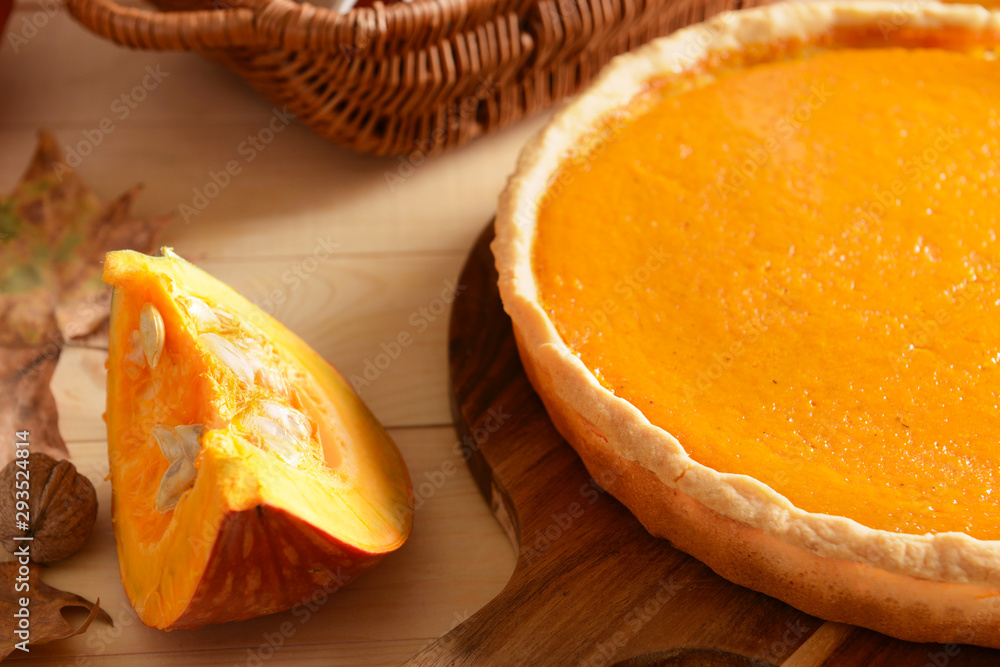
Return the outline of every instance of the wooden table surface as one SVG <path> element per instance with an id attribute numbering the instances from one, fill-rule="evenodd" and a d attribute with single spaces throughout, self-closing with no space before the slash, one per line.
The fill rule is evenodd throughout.
<path id="1" fill-rule="evenodd" d="M 409 170 L 396 159 L 361 156 L 335 147 L 294 121 L 251 157 L 243 142 L 269 124 L 277 110 L 227 70 L 195 54 L 128 51 L 85 32 L 54 1 L 20 0 L 10 18 L 0 52 L 0 191 L 11 192 L 31 156 L 39 127 L 51 130 L 60 144 L 87 154 L 76 169 L 100 198 L 111 199 L 138 181 L 146 185 L 134 208 L 137 215 L 177 214 L 162 240 L 271 312 L 347 375 L 370 378 L 359 392 L 397 441 L 416 485 L 433 479 L 418 502 L 412 539 L 369 574 L 301 616 L 287 613 L 192 631 L 161 632 L 140 625 L 121 587 L 109 513 L 110 495 L 103 414 L 105 349 L 77 345 L 64 351 L 54 381 L 62 431 L 77 467 L 96 484 L 101 505 L 96 530 L 82 553 L 46 569 L 43 577 L 51 584 L 100 601 L 115 620 L 114 629 L 96 622 L 87 635 L 13 654 L 9 660 L 48 665 L 398 665 L 487 603 L 502 589 L 514 568 L 515 554 L 454 449 L 455 439 L 447 395 L 447 312 L 440 298 L 449 294 L 470 246 L 489 219 L 521 145 L 545 120 L 540 116 Z M 195 195 L 234 159 L 242 169 L 213 199 L 198 202 Z M 384 369 L 373 367 L 382 350 L 405 332 L 413 339 Z M 278 628 L 290 620 L 295 632 L 283 635 Z"/>

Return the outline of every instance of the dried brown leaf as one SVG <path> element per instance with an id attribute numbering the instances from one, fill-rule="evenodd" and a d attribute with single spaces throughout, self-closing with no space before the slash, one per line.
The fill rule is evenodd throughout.
<path id="1" fill-rule="evenodd" d="M 17 649 L 17 645 L 23 641 L 29 645 L 42 644 L 71 637 L 85 632 L 96 617 L 113 626 L 111 616 L 99 607 L 99 599 L 93 603 L 78 595 L 61 590 L 44 583 L 40 577 L 40 566 L 35 564 L 21 565 L 15 561 L 0 563 L 0 660 Z M 68 607 L 82 607 L 91 613 L 80 626 L 74 628 L 61 613 Z M 21 598 L 27 598 L 27 629 L 20 626 L 21 619 L 16 616 L 22 608 Z"/>
<path id="2" fill-rule="evenodd" d="M 14 441 L 13 434 L 22 431 L 29 431 L 31 451 L 46 453 L 55 458 L 66 458 L 66 447 L 58 429 L 56 402 L 49 386 L 61 352 L 61 345 L 54 343 L 47 346 L 26 348 L 0 348 L 0 395 L 4 396 L 4 402 L 0 409 L 0 432 L 9 435 L 3 453 L 4 464 L 13 458 Z"/>
<path id="3" fill-rule="evenodd" d="M 150 253 L 157 245 L 157 236 L 170 218 L 133 218 L 129 210 L 140 189 L 137 185 L 109 203 L 102 203 L 67 164 L 53 137 L 42 130 L 36 151 L 17 188 L 10 196 L 0 199 L 0 395 L 17 398 L 0 404 L 0 427 L 7 433 L 30 429 L 33 447 L 61 458 L 68 455 L 57 429 L 55 402 L 48 387 L 63 342 L 91 335 L 105 325 L 109 312 L 110 290 L 101 279 L 103 258 L 110 250 L 131 249 Z M 13 457 L 13 444 L 0 447 L 0 467 Z"/>
<path id="4" fill-rule="evenodd" d="M 16 190 L 0 202 L 0 292 L 6 300 L 51 303 L 61 337 L 65 340 L 78 338 L 94 331 L 108 316 L 109 292 L 101 277 L 104 256 L 111 250 L 132 249 L 149 252 L 155 248 L 158 234 L 169 221 L 169 217 L 133 218 L 129 212 L 140 187 L 135 186 L 111 202 L 102 203 L 73 170 L 66 166 L 63 156 L 51 135 L 42 131 L 36 151 Z M 21 346 L 38 344 L 38 335 L 47 333 L 45 318 L 52 310 L 20 308 L 27 315 L 7 323 L 8 327 L 22 334 Z M 47 292 L 48 299 L 38 297 Z"/>

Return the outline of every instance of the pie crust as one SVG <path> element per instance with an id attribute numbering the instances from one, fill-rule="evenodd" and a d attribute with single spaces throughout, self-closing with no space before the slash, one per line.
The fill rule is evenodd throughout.
<path id="1" fill-rule="evenodd" d="M 566 155 L 579 146 L 610 112 L 625 107 L 655 78 L 682 71 L 721 53 L 732 53 L 748 47 L 791 42 L 811 43 L 839 28 L 884 36 L 888 45 L 909 31 L 963 29 L 998 40 L 1000 15 L 977 6 L 928 3 L 792 3 L 723 14 L 614 60 L 589 90 L 562 110 L 526 147 L 499 204 L 494 245 L 503 305 L 512 319 L 519 351 L 529 378 L 561 434 L 572 444 L 596 479 L 633 512 L 652 534 L 665 538 L 733 582 L 769 594 L 820 618 L 864 626 L 904 640 L 970 643 L 1000 648 L 1000 540 L 979 540 L 962 533 L 906 534 L 870 529 L 848 518 L 802 511 L 765 484 L 745 475 L 720 473 L 692 460 L 672 434 L 650 423 L 636 407 L 607 390 L 564 343 L 540 303 L 532 262 L 537 206 Z"/>

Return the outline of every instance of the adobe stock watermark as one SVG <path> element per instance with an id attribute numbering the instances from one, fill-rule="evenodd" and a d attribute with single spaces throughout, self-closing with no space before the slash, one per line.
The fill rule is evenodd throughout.
<path id="1" fill-rule="evenodd" d="M 380 343 L 378 353 L 364 360 L 362 374 L 354 373 L 348 378 L 356 391 L 369 386 L 379 378 L 396 360 L 400 358 L 405 350 L 413 344 L 417 336 L 425 332 L 431 324 L 448 311 L 449 305 L 468 287 L 445 279 L 444 286 L 437 297 L 412 312 L 407 319 L 410 328 L 399 331 L 392 339 Z"/>
<path id="2" fill-rule="evenodd" d="M 860 232 L 869 224 L 879 224 L 889 209 L 899 204 L 899 198 L 903 196 L 911 184 L 916 184 L 930 169 L 935 169 L 941 156 L 951 149 L 961 135 L 961 130 L 955 126 L 949 129 L 938 127 L 929 139 L 926 146 L 916 157 L 905 160 L 901 166 L 901 173 L 908 179 L 897 178 L 892 181 L 887 188 L 875 191 L 873 199 L 865 202 L 863 207 L 856 209 L 853 231 Z"/>
<path id="3" fill-rule="evenodd" d="M 236 151 L 241 159 L 231 159 L 217 170 L 210 170 L 203 185 L 193 188 L 190 203 L 181 203 L 178 207 L 178 212 L 185 224 L 190 224 L 191 220 L 204 211 L 232 182 L 233 178 L 241 174 L 246 166 L 252 163 L 275 140 L 276 136 L 285 130 L 297 116 L 284 108 L 273 107 L 268 123 L 255 133 L 248 135 L 237 147 Z"/>
<path id="4" fill-rule="evenodd" d="M 559 198 L 566 188 L 573 184 L 576 179 L 575 171 L 570 169 L 558 169 L 549 176 L 547 187 L 548 197 L 534 197 L 530 202 L 518 207 L 517 218 L 519 222 L 533 225 L 534 221 L 538 219 L 543 201 L 548 198 Z M 626 117 L 622 115 L 614 115 L 599 127 L 592 135 L 588 135 L 588 143 L 593 145 L 593 150 L 620 135 L 628 124 Z"/>
<path id="5" fill-rule="evenodd" d="M 466 462 L 503 426 L 512 415 L 504 412 L 502 405 L 489 409 L 482 425 L 474 430 L 471 436 L 465 436 L 453 444 L 452 452 Z M 436 470 L 423 472 L 424 480 L 414 486 L 414 497 L 413 510 L 418 510 L 424 503 L 435 495 L 459 470 L 459 466 L 453 459 L 445 459 Z"/>
<path id="6" fill-rule="evenodd" d="M 964 644 L 974 644 L 977 636 L 982 628 L 990 628 L 995 626 L 997 616 L 1000 611 L 1000 590 L 993 589 L 987 608 L 982 610 L 960 626 L 956 637 L 957 642 L 943 644 L 938 648 L 929 650 L 926 655 L 927 660 L 922 667 L 947 667 L 951 664 L 952 660 L 961 654 Z"/>
<path id="7" fill-rule="evenodd" d="M 803 624 L 802 618 L 796 618 L 786 621 L 785 630 L 780 638 L 773 641 L 761 659 L 775 664 L 779 663 L 801 644 L 804 636 L 811 632 L 811 628 Z"/>
<path id="8" fill-rule="evenodd" d="M 313 249 L 305 258 L 296 261 L 280 276 L 282 287 L 277 287 L 270 291 L 264 296 L 252 302 L 269 315 L 275 315 L 279 307 L 288 300 L 290 294 L 296 291 L 326 263 L 333 257 L 334 253 L 340 246 L 339 242 L 334 241 L 332 235 L 328 234 L 324 237 L 317 237 Z"/>
<path id="9" fill-rule="evenodd" d="M 290 620 L 283 621 L 273 631 L 261 633 L 262 641 L 255 647 L 247 648 L 247 658 L 242 667 L 262 667 L 270 659 L 298 632 L 299 628 L 305 625 L 328 601 L 330 596 L 352 580 L 342 572 L 342 568 L 338 567 L 336 573 L 326 569 L 328 581 L 300 599 L 290 612 L 297 623 Z M 233 667 L 241 667 L 237 662 Z"/>
<path id="10" fill-rule="evenodd" d="M 419 509 L 439 491 L 460 469 L 457 459 L 468 462 L 472 457 L 513 415 L 505 412 L 502 405 L 489 407 L 481 426 L 474 429 L 471 433 L 454 442 L 451 450 L 455 457 L 446 459 L 434 470 L 424 471 L 423 480 L 414 480 L 413 499 L 406 504 L 396 502 L 393 510 L 397 516 L 409 516 Z"/>
<path id="11" fill-rule="evenodd" d="M 958 312 L 962 310 L 968 301 L 962 289 L 955 293 L 954 300 L 949 307 L 942 307 L 935 310 L 930 317 L 923 317 L 917 318 L 916 326 L 910 329 L 907 337 L 901 345 L 899 351 L 887 354 L 890 367 L 895 372 L 899 372 L 912 351 L 919 349 L 929 349 L 932 345 L 933 341 L 940 333 L 943 327 L 950 323 Z"/>
<path id="12" fill-rule="evenodd" d="M 446 112 L 444 123 L 437 126 L 431 133 L 430 138 L 417 141 L 414 149 L 409 154 L 397 156 L 398 164 L 394 170 L 384 171 L 384 178 L 390 191 L 393 192 L 425 162 L 429 155 L 442 145 L 446 139 L 450 126 L 463 121 L 476 114 L 480 104 L 489 98 L 496 89 L 496 81 L 479 76 L 476 91 L 455 102 Z"/>
<path id="13" fill-rule="evenodd" d="M 417 655 L 428 664 L 437 664 L 438 658 L 444 657 L 445 653 L 451 650 L 449 646 L 443 643 L 437 643 L 439 637 L 426 643 Z M 472 615 L 466 608 L 461 611 L 454 611 L 449 629 L 440 636 L 444 636 L 455 632 L 454 637 L 460 637 L 470 628 L 465 623 Z M 434 646 L 428 650 L 433 644 Z"/>
<path id="14" fill-rule="evenodd" d="M 893 10 L 891 15 L 887 18 L 882 18 L 878 20 L 876 25 L 880 32 L 883 40 L 888 40 L 890 36 L 897 32 L 912 21 L 922 10 L 929 0 L 906 0 L 905 2 L 899 3 Z"/>
<path id="15" fill-rule="evenodd" d="M 350 61 L 367 51 L 378 36 L 379 32 L 378 25 L 374 22 L 368 22 L 358 21 L 355 25 L 351 41 L 341 41 L 338 45 L 338 49 L 341 55 L 345 60 Z M 215 0 L 217 3 L 221 0 Z"/>
<path id="16" fill-rule="evenodd" d="M 129 628 L 140 624 L 139 618 L 129 603 L 123 602 L 118 605 L 117 611 L 113 614 L 108 610 L 114 624 L 110 626 L 103 624 L 99 627 L 91 626 L 85 637 L 85 644 L 93 653 L 89 655 L 78 655 L 70 665 L 74 667 L 89 667 L 99 665 L 103 661 L 98 657 L 107 653 L 109 649 L 125 632 Z"/>
<path id="17" fill-rule="evenodd" d="M 976 284 L 991 284 L 996 280 L 998 273 L 996 267 L 999 259 L 995 256 L 990 257 L 974 252 L 963 257 L 963 264 L 967 267 L 977 267 L 975 280 L 971 282 L 963 282 L 960 287 L 947 294 L 948 301 L 925 316 L 916 317 L 916 325 L 907 327 L 906 336 L 900 345 L 898 351 L 888 353 L 888 362 L 894 372 L 899 372 L 909 356 L 914 350 L 932 348 L 935 339 L 941 332 L 963 309 L 969 301 L 976 298 L 967 296 L 970 286 Z"/>
<path id="18" fill-rule="evenodd" d="M 826 82 L 812 84 L 809 88 L 809 95 L 792 111 L 780 117 L 775 121 L 772 132 L 762 141 L 758 141 L 755 145 L 744 148 L 742 156 L 730 170 L 720 169 L 717 179 L 705 185 L 700 194 L 701 198 L 706 200 L 717 198 L 725 202 L 730 195 L 738 195 L 741 191 L 757 174 L 777 151 L 812 119 L 815 112 L 819 111 L 834 95 Z"/>
<path id="19" fill-rule="evenodd" d="M 596 309 L 588 309 L 586 313 L 589 323 L 581 332 L 585 338 L 609 325 L 610 317 L 619 310 L 620 302 L 631 300 L 651 280 L 653 276 L 667 264 L 669 255 L 661 244 L 656 248 L 650 249 L 643 263 L 639 265 L 628 274 L 617 280 L 612 287 L 612 292 L 617 296 L 604 299 Z"/>
<path id="20" fill-rule="evenodd" d="M 718 41 L 720 35 L 728 34 L 729 27 L 736 18 L 732 11 L 706 16 L 705 20 L 683 29 L 683 33 L 677 34 L 681 41 L 674 53 L 677 54 L 675 68 L 686 68 L 703 61 L 706 55 L 706 49 Z M 547 4 L 549 21 L 565 24 L 566 17 L 571 17 L 574 22 L 579 22 L 580 10 L 575 0 L 558 0 L 557 3 Z M 575 25 L 569 28 L 572 32 L 577 30 Z"/>
<path id="21" fill-rule="evenodd" d="M 63 148 L 65 159 L 54 167 L 54 175 L 61 180 L 65 174 L 76 168 L 100 146 L 106 138 L 117 130 L 120 122 L 124 122 L 162 83 L 171 73 L 162 70 L 160 64 L 146 66 L 142 79 L 129 90 L 124 92 L 110 103 L 109 110 L 112 114 L 101 119 L 96 126 L 81 131 L 81 138 L 73 144 L 66 144 Z"/>
<path id="22" fill-rule="evenodd" d="M 37 35 L 64 7 L 65 0 L 40 0 L 40 9 L 22 18 L 20 25 L 7 25 L 7 39 L 14 53 L 18 54 L 21 48 Z"/>
<path id="23" fill-rule="evenodd" d="M 579 663 L 580 667 L 606 667 L 612 664 L 617 653 L 626 646 L 629 640 L 640 632 L 661 610 L 667 604 L 684 590 L 685 585 L 676 581 L 674 574 L 667 578 L 662 578 L 658 581 L 654 592 L 644 601 L 633 606 L 623 617 L 624 627 L 617 630 L 606 640 L 597 644 L 591 653 Z"/>
<path id="24" fill-rule="evenodd" d="M 611 484 L 616 476 L 611 470 L 604 470 L 599 473 L 600 481 L 592 478 L 579 487 L 578 494 L 581 500 L 571 502 L 563 508 L 550 514 L 552 521 L 544 528 L 535 530 L 534 534 L 522 539 L 520 555 L 529 566 L 551 549 L 553 545 L 565 535 L 578 520 L 582 518 L 588 509 L 597 503 L 602 494 L 606 493 L 605 488 Z"/>
<path id="25" fill-rule="evenodd" d="M 781 310 L 790 309 L 793 305 L 786 295 L 776 292 L 782 308 L 776 308 L 768 305 L 753 319 L 747 323 L 749 330 L 742 339 L 734 340 L 723 350 L 718 350 L 712 353 L 712 360 L 705 368 L 698 372 L 693 383 L 687 382 L 681 387 L 685 399 L 690 400 L 705 393 L 728 372 L 732 370 L 739 359 L 746 354 L 747 348 L 757 342 L 781 317 Z"/>

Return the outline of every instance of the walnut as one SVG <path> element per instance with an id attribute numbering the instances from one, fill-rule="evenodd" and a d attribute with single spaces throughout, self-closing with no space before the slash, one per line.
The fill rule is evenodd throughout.
<path id="1" fill-rule="evenodd" d="M 25 459 L 14 459 L 0 473 L 0 542 L 9 553 L 28 545 L 31 561 L 45 563 L 63 559 L 79 551 L 89 536 L 95 523 L 98 505 L 94 486 L 86 476 L 79 474 L 73 464 L 65 460 L 57 461 L 44 453 L 34 452 Z M 24 536 L 33 537 L 31 541 L 14 540 Z M 27 471 L 23 468 L 27 460 Z"/>

